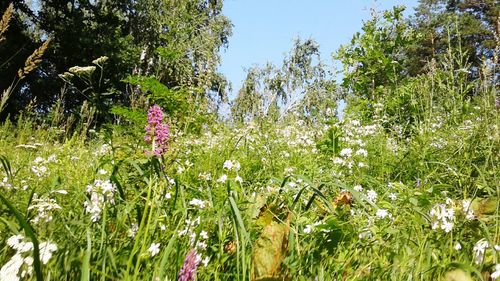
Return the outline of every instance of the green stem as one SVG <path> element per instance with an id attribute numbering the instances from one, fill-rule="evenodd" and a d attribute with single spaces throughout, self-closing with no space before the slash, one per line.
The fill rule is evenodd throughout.
<path id="1" fill-rule="evenodd" d="M 151 196 L 152 182 L 151 177 L 148 185 L 148 189 L 147 196 L 144 208 L 143 215 L 141 219 L 140 225 L 136 235 L 134 245 L 131 253 L 130 254 L 127 264 L 127 268 L 125 274 L 124 280 L 130 280 L 129 277 L 130 270 L 132 265 L 132 262 L 134 257 L 137 252 L 140 241 L 139 237 L 140 238 L 144 228 L 145 227 L 146 219 L 148 212 L 150 197 Z M 137 265 L 140 261 L 140 256 L 139 256 L 136 263 Z"/>

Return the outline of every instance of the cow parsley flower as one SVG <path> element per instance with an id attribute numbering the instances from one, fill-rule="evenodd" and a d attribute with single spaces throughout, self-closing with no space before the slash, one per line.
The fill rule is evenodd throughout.
<path id="1" fill-rule="evenodd" d="M 17 254 L 15 254 L 0 270 L 0 280 L 3 281 L 16 281 L 20 280 L 19 272 L 24 263 L 24 259 L 21 255 Z"/>
<path id="2" fill-rule="evenodd" d="M 47 241 L 39 244 L 40 255 L 40 259 L 43 264 L 47 264 L 48 262 L 51 258 L 54 252 L 58 249 L 56 244 Z"/>
<path id="3" fill-rule="evenodd" d="M 76 66 L 69 68 L 69 70 L 70 72 L 75 74 L 76 75 L 89 75 L 93 73 L 96 69 L 96 67 L 94 66 L 86 66 L 82 67 L 78 66 Z"/>
<path id="4" fill-rule="evenodd" d="M 33 164 L 31 167 L 31 171 L 39 178 L 40 178 L 44 176 L 48 173 L 49 170 L 48 169 L 45 165 L 49 163 L 50 162 L 41 157 L 37 157 L 33 160 Z"/>
<path id="5" fill-rule="evenodd" d="M 98 58 L 93 60 L 92 63 L 93 63 L 97 65 L 102 66 L 102 64 L 106 62 L 109 58 L 106 56 L 102 56 Z"/>

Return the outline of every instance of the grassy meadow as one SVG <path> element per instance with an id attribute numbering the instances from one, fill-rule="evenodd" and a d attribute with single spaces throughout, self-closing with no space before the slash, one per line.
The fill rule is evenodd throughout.
<path id="1" fill-rule="evenodd" d="M 499 39 L 489 50 L 490 57 L 475 65 L 459 37 L 461 30 L 441 29 L 441 52 L 414 73 L 410 53 L 418 49 L 426 30 L 413 29 L 402 17 L 403 8 L 396 8 L 364 23 L 363 33 L 355 35 L 350 45 L 343 46 L 335 56 L 344 66 L 343 83 L 337 82 L 319 59 L 319 47 L 313 40 L 297 41 L 281 67 L 252 68 L 228 111 L 221 115 L 220 107 L 228 98 L 213 92 L 228 83 L 217 71 L 220 51 L 230 33 L 231 22 L 221 15 L 222 4 L 217 1 L 166 1 L 159 9 L 153 1 L 130 1 L 131 11 L 107 8 L 112 1 L 87 1 L 105 6 L 81 13 L 115 13 L 100 24 L 101 16 L 90 17 L 81 23 L 88 37 L 99 34 L 90 28 L 106 26 L 111 36 L 103 36 L 102 46 L 113 46 L 105 56 L 61 68 L 59 58 L 66 64 L 76 57 L 63 48 L 70 35 L 41 36 L 44 42 L 18 67 L 8 59 L 0 67 L 10 66 L 18 74 L 0 97 L 0 281 L 35 280 L 152 280 L 156 281 L 229 280 L 395 280 L 487 281 L 500 279 L 500 156 Z M 0 22 L 0 43 L 17 42 L 8 28 L 19 28 L 20 6 L 10 5 Z M 151 34 L 119 35 L 128 20 L 122 20 L 133 13 Z M 40 14 L 49 22 L 55 1 L 43 1 Z M 134 46 L 136 40 L 150 40 L 151 48 Z M 60 84 L 60 95 L 49 89 Z M 76 12 L 84 5 L 67 6 Z M 90 38 L 83 47 L 93 50 Z M 55 23 L 44 28 L 59 28 Z"/>

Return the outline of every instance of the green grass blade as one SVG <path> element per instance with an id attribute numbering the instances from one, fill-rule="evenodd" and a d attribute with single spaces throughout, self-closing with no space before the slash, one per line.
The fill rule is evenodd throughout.
<path id="1" fill-rule="evenodd" d="M 82 264 L 81 273 L 81 281 L 89 281 L 90 279 L 90 262 L 92 247 L 91 242 L 90 231 L 91 230 L 87 229 L 87 247 Z"/>

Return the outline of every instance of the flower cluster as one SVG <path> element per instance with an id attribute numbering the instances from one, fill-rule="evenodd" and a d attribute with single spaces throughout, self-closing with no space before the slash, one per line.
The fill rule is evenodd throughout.
<path id="1" fill-rule="evenodd" d="M 223 165 L 223 168 L 229 170 L 229 171 L 233 170 L 237 172 L 238 171 L 240 170 L 241 166 L 239 162 L 237 161 L 230 160 L 226 160 Z"/>
<path id="2" fill-rule="evenodd" d="M 85 201 L 84 205 L 86 212 L 90 214 L 92 222 L 96 222 L 100 219 L 101 213 L 107 202 L 114 204 L 114 194 L 116 191 L 116 187 L 108 180 L 95 180 L 93 184 L 87 185 L 87 193 L 89 194 L 90 200 Z"/>
<path id="3" fill-rule="evenodd" d="M 69 68 L 69 72 L 73 73 L 73 74 L 81 76 L 90 75 L 96 70 L 96 67 L 94 66 L 86 66 L 82 67 L 78 66 L 74 66 L 74 67 Z"/>
<path id="4" fill-rule="evenodd" d="M 6 280 L 13 281 L 20 280 L 20 278 L 25 278 L 31 274 L 33 270 L 33 263 L 32 252 L 34 248 L 33 243 L 23 236 L 21 235 L 14 235 L 7 239 L 7 245 L 17 252 L 14 255 L 0 270 L 0 280 Z M 47 241 L 39 244 L 40 261 L 46 265 L 51 258 L 53 253 L 57 250 L 57 245 Z"/>
<path id="5" fill-rule="evenodd" d="M 376 191 L 372 189 L 371 189 L 366 192 L 366 199 L 370 202 L 372 203 L 376 203 L 378 195 Z"/>
<path id="6" fill-rule="evenodd" d="M 8 177 L 4 177 L 3 180 L 0 181 L 0 187 L 2 187 L 8 190 L 12 188 L 12 184 L 8 182 L 10 181 L 9 180 Z"/>
<path id="7" fill-rule="evenodd" d="M 179 273 L 178 281 L 190 281 L 195 280 L 197 268 L 200 261 L 199 257 L 196 251 L 197 250 L 191 249 L 186 256 L 184 263 Z"/>
<path id="8" fill-rule="evenodd" d="M 380 129 L 378 125 L 368 125 L 364 126 L 357 120 L 347 120 L 345 125 L 340 127 L 343 133 L 343 137 L 340 139 L 347 145 L 340 152 L 338 157 L 333 158 L 333 163 L 347 168 L 350 175 L 354 167 L 364 168 L 368 165 L 364 162 L 368 156 L 368 152 L 365 148 L 366 146 L 365 137 L 376 134 Z"/>
<path id="9" fill-rule="evenodd" d="M 192 248 L 198 251 L 204 251 L 208 248 L 207 242 L 208 238 L 208 234 L 205 230 L 201 230 L 198 235 L 195 229 L 200 223 L 200 217 L 198 217 L 194 220 L 186 219 L 185 221 L 186 225 L 185 229 L 178 232 L 179 237 L 185 235 L 189 236 L 189 242 Z M 202 254 L 197 252 L 198 263 L 201 262 L 206 267 L 209 261 L 209 257 L 202 258 Z"/>
<path id="10" fill-rule="evenodd" d="M 223 164 L 223 169 L 229 171 L 234 171 L 236 174 L 235 178 L 233 179 L 237 182 L 241 184 L 243 181 L 243 180 L 240 175 L 239 177 L 238 171 L 240 170 L 241 166 L 239 162 L 235 160 L 226 160 Z M 222 174 L 217 180 L 218 183 L 225 183 L 228 179 L 228 175 L 226 174 Z"/>
<path id="11" fill-rule="evenodd" d="M 32 203 L 28 208 L 28 210 L 36 210 L 36 215 L 31 221 L 35 224 L 42 223 L 46 223 L 52 221 L 53 217 L 52 215 L 55 210 L 61 209 L 61 206 L 57 204 L 56 200 L 46 197 L 37 198 L 35 193 Z"/>
<path id="12" fill-rule="evenodd" d="M 429 213 L 432 219 L 432 229 L 442 229 L 447 233 L 451 231 L 454 225 L 455 220 L 457 215 L 468 220 L 473 220 L 476 218 L 474 212 L 471 208 L 471 201 L 467 199 L 461 200 L 461 208 L 457 207 L 454 201 L 447 197 L 445 204 L 437 204 L 433 207 Z"/>
<path id="13" fill-rule="evenodd" d="M 380 208 L 376 212 L 376 217 L 379 219 L 383 219 L 387 217 L 388 218 L 392 220 L 394 219 L 392 215 L 388 210 Z"/>
<path id="14" fill-rule="evenodd" d="M 109 58 L 106 56 L 102 56 L 98 58 L 93 60 L 92 63 L 93 63 L 97 65 L 102 66 L 102 64 L 106 62 Z"/>
<path id="15" fill-rule="evenodd" d="M 157 105 L 153 105 L 149 110 L 147 119 L 148 123 L 145 128 L 146 136 L 145 134 L 144 140 L 148 143 L 152 143 L 152 151 L 155 155 L 159 156 L 163 154 L 167 151 L 167 143 L 170 137 L 170 129 L 168 124 L 163 124 L 164 115 L 162 109 Z"/>
<path id="16" fill-rule="evenodd" d="M 107 143 L 103 143 L 98 149 L 94 151 L 93 155 L 96 156 L 102 156 L 108 154 L 112 149 L 111 145 Z M 76 157 L 75 158 L 71 160 L 77 160 L 80 158 Z"/>
<path id="17" fill-rule="evenodd" d="M 438 204 L 434 205 L 432 209 L 430 210 L 429 214 L 432 220 L 431 227 L 433 230 L 440 229 L 444 230 L 447 234 L 449 232 L 453 229 L 455 218 L 455 210 L 453 205 L 453 201 L 447 197 L 445 204 Z"/>
<path id="18" fill-rule="evenodd" d="M 40 178 L 46 175 L 49 171 L 46 165 L 49 163 L 57 161 L 56 160 L 55 155 L 51 155 L 46 159 L 39 157 L 35 158 L 31 167 L 32 172 L 38 177 Z"/>

